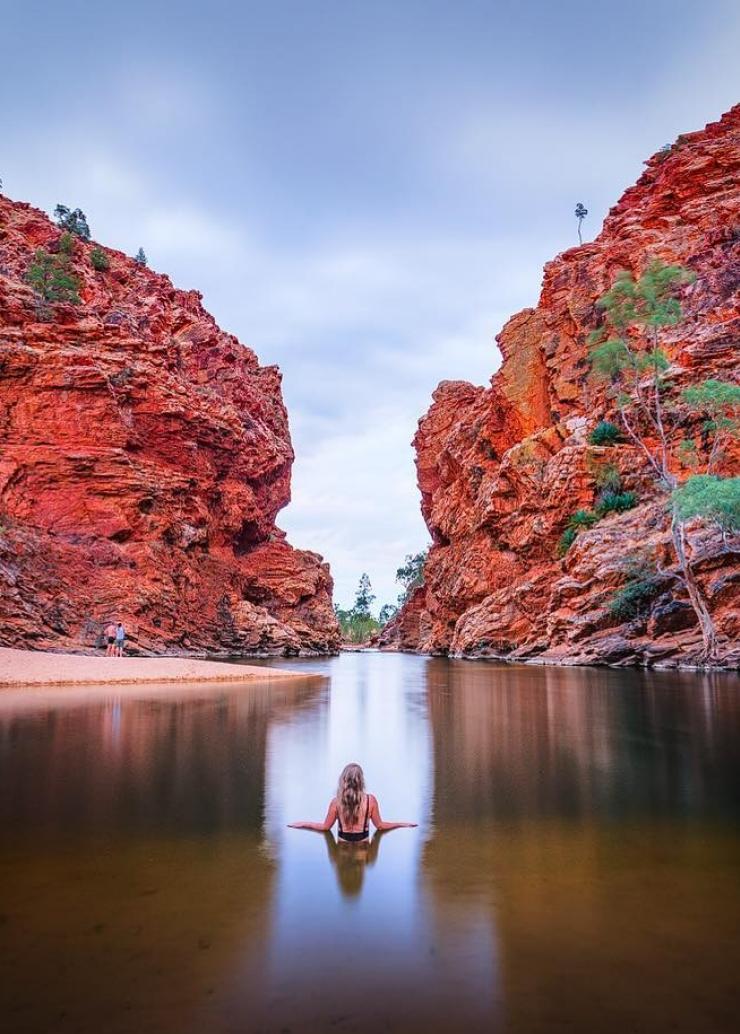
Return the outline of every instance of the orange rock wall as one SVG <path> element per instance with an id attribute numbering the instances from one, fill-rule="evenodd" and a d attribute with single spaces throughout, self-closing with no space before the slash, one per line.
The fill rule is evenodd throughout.
<path id="1" fill-rule="evenodd" d="M 237 653 L 322 653 L 336 649 L 340 638 L 332 607 L 330 570 L 318 554 L 292 549 L 274 521 L 289 500 L 292 448 L 278 368 L 260 366 L 255 354 L 217 326 L 195 291 L 177 291 L 168 279 L 107 248 L 110 270 L 97 273 L 90 264 L 91 243 L 75 239 L 72 269 L 82 281 L 81 304 L 39 305 L 24 277 L 36 246 L 57 250 L 61 232 L 40 211 L 0 196 L 0 644 L 8 646 L 76 648 L 94 644 L 103 621 L 119 616 L 126 624 L 134 648 L 149 651 Z"/>
<path id="2" fill-rule="evenodd" d="M 674 394 L 690 383 L 709 378 L 740 380 L 740 105 L 705 130 L 681 137 L 669 154 L 653 156 L 640 179 L 609 213 L 598 239 L 563 253 L 546 266 L 539 304 L 512 317 L 496 339 L 504 360 L 488 389 L 457 381 L 440 384 L 414 438 L 422 511 L 432 538 L 423 603 L 417 597 L 380 637 L 386 648 L 413 648 L 428 652 L 494 656 L 574 663 L 676 663 L 694 660 L 701 639 L 672 561 L 664 507 L 632 446 L 589 447 L 586 436 L 599 418 L 616 418 L 602 390 L 588 378 L 588 334 L 601 322 L 596 302 L 623 268 L 638 275 L 651 257 L 689 266 L 698 276 L 682 297 L 685 319 L 663 337 L 673 365 L 668 374 Z M 711 529 L 698 527 L 693 532 L 694 559 L 727 652 L 740 640 L 740 554 Z M 625 488 L 637 491 L 642 504 L 628 513 L 610 516 L 580 535 L 563 560 L 557 557 L 557 543 L 571 512 L 594 505 L 594 464 L 606 460 L 618 464 Z M 648 553 L 663 569 L 661 590 L 648 617 L 621 625 L 608 614 L 609 599 L 624 582 L 624 560 L 640 551 Z"/>

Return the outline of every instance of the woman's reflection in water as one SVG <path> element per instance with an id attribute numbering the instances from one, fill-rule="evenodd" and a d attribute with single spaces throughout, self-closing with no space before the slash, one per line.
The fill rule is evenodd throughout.
<path id="1" fill-rule="evenodd" d="M 378 857 L 380 842 L 385 833 L 377 830 L 371 839 L 353 843 L 337 840 L 330 831 L 325 831 L 324 837 L 330 861 L 334 867 L 340 889 L 343 896 L 349 899 L 360 897 L 363 886 L 366 867 L 375 865 Z"/>

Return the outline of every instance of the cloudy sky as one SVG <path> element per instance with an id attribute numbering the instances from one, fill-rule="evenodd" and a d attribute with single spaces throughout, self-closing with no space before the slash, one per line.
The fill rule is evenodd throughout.
<path id="1" fill-rule="evenodd" d="M 395 599 L 394 571 L 405 555 L 425 546 L 410 439 L 439 379 L 487 381 L 499 362 L 493 338 L 509 315 L 537 300 L 543 262 L 576 242 L 575 202 L 590 209 L 584 232 L 594 237 L 610 204 L 640 173 L 642 160 L 680 133 L 702 127 L 740 99 L 740 5 L 734 0 L 623 0 L 611 4 L 582 0 L 373 0 L 317 0 L 97 3 L 2 0 L 0 173 L 7 194 L 51 211 L 58 201 L 85 209 L 96 240 L 132 253 L 142 244 L 152 265 L 184 288 L 198 288 L 221 325 L 282 369 L 296 452 L 292 501 L 279 520 L 295 545 L 319 550 L 332 563 L 338 601 L 349 604 L 360 573 L 367 570 L 381 602 Z"/>

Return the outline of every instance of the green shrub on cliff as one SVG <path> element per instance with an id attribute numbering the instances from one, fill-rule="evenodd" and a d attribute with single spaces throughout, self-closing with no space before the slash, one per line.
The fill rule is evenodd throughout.
<path id="1" fill-rule="evenodd" d="M 587 463 L 587 467 L 593 475 L 596 486 L 603 492 L 620 492 L 622 483 L 620 471 L 616 464 L 608 462 L 604 463 L 591 461 Z"/>
<path id="2" fill-rule="evenodd" d="M 593 527 L 597 522 L 610 513 L 621 513 L 634 507 L 638 500 L 636 493 L 631 491 L 609 491 L 602 492 L 598 503 L 594 510 L 579 509 L 569 516 L 566 527 L 559 540 L 558 547 L 558 555 L 562 557 L 566 554 L 580 531 Z"/>
<path id="3" fill-rule="evenodd" d="M 658 587 L 657 578 L 645 568 L 641 571 L 631 574 L 623 587 L 614 594 L 609 605 L 610 616 L 622 621 L 629 620 L 646 612 L 651 601 L 655 597 Z"/>
<path id="4" fill-rule="evenodd" d="M 566 527 L 559 539 L 557 552 L 560 557 L 564 556 L 568 551 L 570 547 L 576 539 L 578 532 L 576 528 Z"/>
<path id="5" fill-rule="evenodd" d="M 27 270 L 25 278 L 39 298 L 49 303 L 65 302 L 73 304 L 80 304 L 79 289 L 81 281 L 70 271 L 68 255 L 62 253 L 54 256 L 40 247 L 35 253 L 32 261 Z"/>
<path id="6" fill-rule="evenodd" d="M 601 420 L 590 433 L 589 438 L 590 444 L 598 446 L 610 446 L 622 440 L 622 434 L 618 426 L 608 420 Z"/>
<path id="7" fill-rule="evenodd" d="M 590 528 L 597 522 L 598 518 L 596 514 L 592 511 L 584 509 L 579 509 L 572 514 L 568 519 L 568 526 L 575 528 L 577 530 Z"/>
<path id="8" fill-rule="evenodd" d="M 569 516 L 566 527 L 560 538 L 558 545 L 558 555 L 564 556 L 577 537 L 579 531 L 590 528 L 597 522 L 598 518 L 597 514 L 592 511 L 583 509 L 579 509 Z"/>
<path id="9" fill-rule="evenodd" d="M 67 231 L 60 236 L 58 244 L 58 253 L 67 256 L 72 256 L 74 252 L 74 240 L 72 234 Z"/>
<path id="10" fill-rule="evenodd" d="M 106 272 L 110 267 L 110 261 L 106 253 L 100 247 L 94 247 L 90 253 L 90 262 L 93 268 L 99 272 Z"/>
<path id="11" fill-rule="evenodd" d="M 631 491 L 607 491 L 602 494 L 595 511 L 598 517 L 603 517 L 610 513 L 619 513 L 624 512 L 634 507 L 637 503 L 637 496 L 635 492 Z"/>

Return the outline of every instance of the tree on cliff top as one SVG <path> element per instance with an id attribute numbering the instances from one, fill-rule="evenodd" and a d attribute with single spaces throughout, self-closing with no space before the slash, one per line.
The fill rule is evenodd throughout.
<path id="1" fill-rule="evenodd" d="M 584 218 L 588 215 L 588 211 L 582 203 L 578 202 L 575 209 L 575 213 L 578 223 L 578 232 L 579 244 L 582 244 L 582 233 L 581 228 Z"/>
<path id="2" fill-rule="evenodd" d="M 396 580 L 402 584 L 404 591 L 399 598 L 402 604 L 410 595 L 414 589 L 422 585 L 424 581 L 424 567 L 428 554 L 428 548 L 414 555 L 406 555 L 404 562 L 396 571 Z"/>
<path id="3" fill-rule="evenodd" d="M 143 266 L 147 266 L 147 258 L 143 248 L 141 246 L 134 257 L 134 261 L 138 264 Z"/>
<path id="4" fill-rule="evenodd" d="M 657 484 L 671 495 L 671 536 L 683 580 L 702 632 L 705 660 L 717 659 L 716 630 L 705 597 L 690 565 L 686 524 L 692 517 L 702 516 L 720 524 L 728 506 L 728 494 L 722 478 L 706 478 L 698 493 L 698 486 L 690 487 L 693 478 L 680 488 L 666 427 L 679 416 L 679 406 L 666 406 L 666 374 L 671 364 L 660 344 L 660 334 L 666 327 L 678 324 L 683 316 L 678 294 L 683 286 L 693 281 L 695 275 L 682 267 L 652 260 L 636 282 L 629 271 L 619 272 L 612 286 L 597 303 L 605 315 L 605 324 L 589 336 L 591 367 L 596 376 L 608 382 L 625 432 L 644 458 Z M 703 437 L 707 458 L 707 476 L 722 453 L 718 440 L 738 432 L 734 412 L 740 404 L 740 390 L 734 385 L 708 380 L 683 392 L 681 401 L 690 414 L 704 413 Z"/>
<path id="5" fill-rule="evenodd" d="M 90 229 L 84 212 L 79 208 L 72 210 L 68 207 L 61 204 L 57 204 L 54 214 L 59 227 L 68 232 L 76 235 L 85 240 L 90 240 Z"/>

